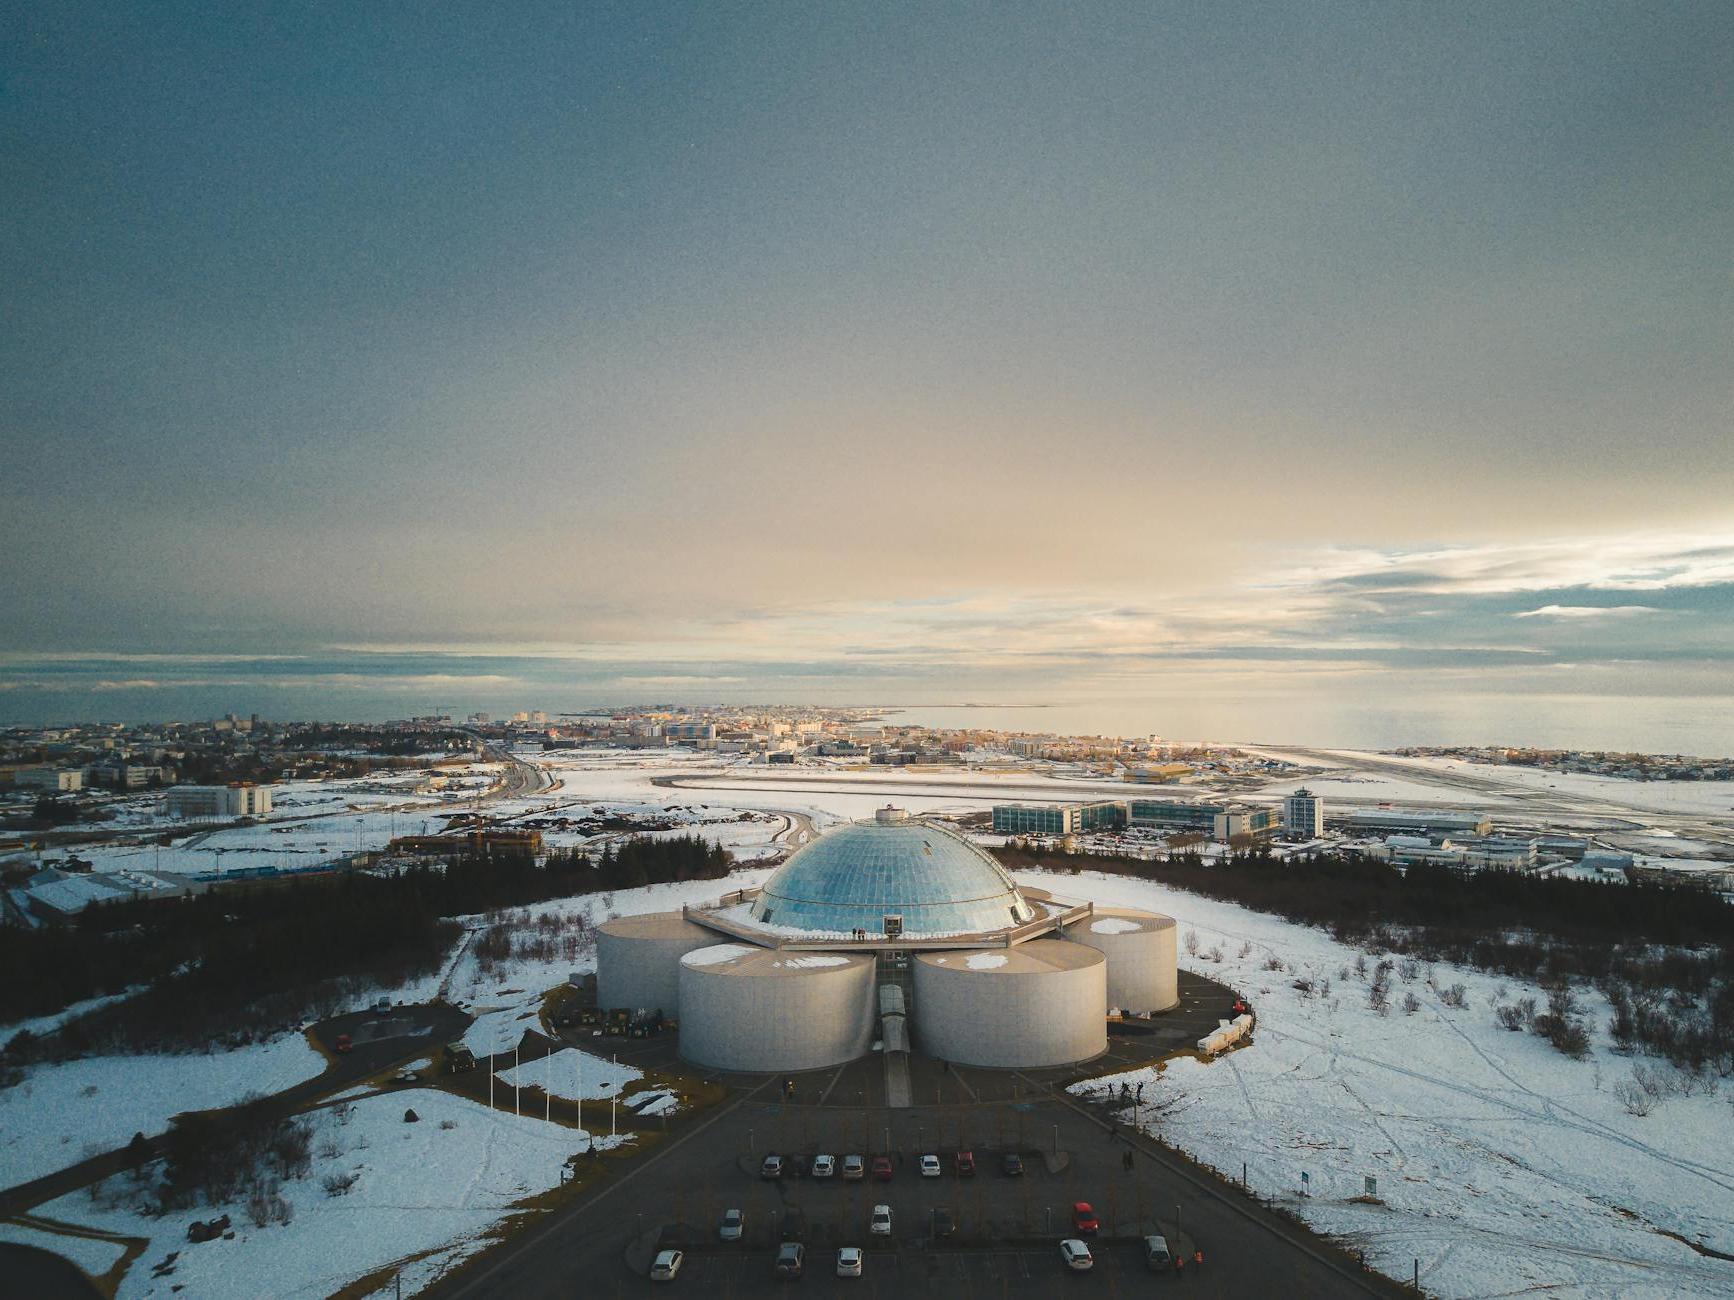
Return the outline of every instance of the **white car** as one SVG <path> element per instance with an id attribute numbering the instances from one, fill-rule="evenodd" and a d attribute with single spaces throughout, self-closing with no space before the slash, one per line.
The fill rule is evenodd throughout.
<path id="1" fill-rule="evenodd" d="M 765 1157 L 761 1165 L 760 1178 L 772 1180 L 781 1178 L 784 1171 L 784 1163 L 780 1156 L 773 1154 Z"/>
<path id="2" fill-rule="evenodd" d="M 1086 1243 L 1077 1239 L 1067 1239 L 1060 1242 L 1060 1253 L 1065 1264 L 1071 1271 L 1089 1271 L 1093 1266 L 1093 1258 Z"/>
<path id="3" fill-rule="evenodd" d="M 732 1208 L 725 1210 L 718 1230 L 719 1241 L 740 1241 L 743 1233 L 743 1214 L 738 1208 Z"/>
<path id="4" fill-rule="evenodd" d="M 925 1154 L 920 1157 L 919 1165 L 921 1177 L 939 1177 L 942 1173 L 942 1167 L 939 1158 L 936 1154 Z"/>
<path id="5" fill-rule="evenodd" d="M 874 1235 L 889 1236 L 892 1232 L 892 1216 L 890 1206 L 883 1204 L 873 1206 L 870 1224 L 870 1233 Z"/>
<path id="6" fill-rule="evenodd" d="M 829 1178 L 834 1176 L 836 1168 L 834 1156 L 827 1154 L 815 1155 L 810 1168 L 810 1176 L 814 1178 Z"/>
<path id="7" fill-rule="evenodd" d="M 650 1279 L 654 1281 L 669 1282 L 677 1277 L 683 1262 L 683 1252 L 676 1250 L 666 1250 L 657 1254 L 650 1269 Z"/>
<path id="8" fill-rule="evenodd" d="M 863 1273 L 864 1255 L 859 1247 L 842 1247 L 838 1252 L 836 1273 L 840 1277 L 861 1277 Z"/>

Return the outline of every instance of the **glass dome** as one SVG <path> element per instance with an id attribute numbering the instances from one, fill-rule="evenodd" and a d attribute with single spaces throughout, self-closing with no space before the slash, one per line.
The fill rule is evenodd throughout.
<path id="1" fill-rule="evenodd" d="M 886 932 L 886 918 L 897 917 L 906 935 L 946 935 L 1000 930 L 1033 919 L 1037 912 L 1022 898 L 1008 874 L 983 850 L 954 833 L 916 820 L 856 823 L 828 832 L 795 853 L 766 883 L 750 908 L 752 920 L 774 927 L 841 935 L 861 928 L 876 936 Z"/>

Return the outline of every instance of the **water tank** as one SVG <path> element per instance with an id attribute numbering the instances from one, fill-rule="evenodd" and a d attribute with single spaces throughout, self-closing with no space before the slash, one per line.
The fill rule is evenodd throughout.
<path id="1" fill-rule="evenodd" d="M 912 963 L 915 982 L 913 1001 L 916 1040 L 926 1054 L 961 1064 L 1000 1068 L 1034 1068 L 1063 1065 L 1090 1059 L 1106 1051 L 1106 960 L 1095 948 L 1058 939 L 1037 939 L 1009 948 L 972 949 L 919 954 Z"/>
<path id="2" fill-rule="evenodd" d="M 1169 1010 L 1178 1005 L 1176 924 L 1172 917 L 1141 910 L 1097 907 L 1091 915 L 1066 927 L 1066 939 L 1101 951 L 1107 960 L 1107 1005 L 1135 1013 Z"/>
<path id="3" fill-rule="evenodd" d="M 661 1010 L 668 1016 L 679 1016 L 679 959 L 687 952 L 717 943 L 718 935 L 685 919 L 680 912 L 659 912 L 613 918 L 597 928 L 597 1003 L 602 1009 Z"/>
<path id="4" fill-rule="evenodd" d="M 808 1070 L 836 1066 L 865 1054 L 872 1044 L 877 1016 L 875 993 L 877 963 L 872 955 L 789 951 L 726 942 L 688 952 L 679 961 L 681 1021 L 680 1052 L 690 1062 L 720 1070 L 755 1073 Z"/>

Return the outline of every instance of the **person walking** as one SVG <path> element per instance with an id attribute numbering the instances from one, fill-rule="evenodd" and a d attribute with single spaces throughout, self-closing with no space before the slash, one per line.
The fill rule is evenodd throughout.
<path id="1" fill-rule="evenodd" d="M 1194 1270 L 1201 1269 L 1203 1258 L 1202 1249 L 1195 1249 L 1193 1256 Z"/>

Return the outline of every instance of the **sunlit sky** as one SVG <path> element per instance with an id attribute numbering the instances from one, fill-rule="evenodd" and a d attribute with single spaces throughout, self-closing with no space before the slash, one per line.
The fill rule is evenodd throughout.
<path id="1" fill-rule="evenodd" d="M 1 66 L 0 721 L 273 710 L 336 715 L 637 700 L 1049 700 L 1248 693 L 1359 701 L 1459 693 L 1700 699 L 1720 710 L 1734 687 L 1734 8 L 1726 4 L 1178 5 L 94 5 L 71 1 L 18 12 Z"/>

